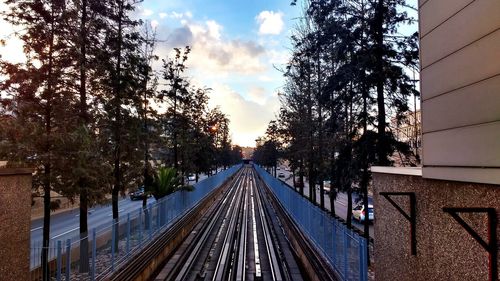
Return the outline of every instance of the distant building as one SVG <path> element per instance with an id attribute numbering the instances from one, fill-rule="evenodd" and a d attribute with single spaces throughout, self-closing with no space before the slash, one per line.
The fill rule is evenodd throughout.
<path id="1" fill-rule="evenodd" d="M 421 110 L 415 111 L 417 112 L 411 111 L 404 115 L 404 119 L 399 122 L 394 117 L 391 121 L 391 127 L 393 131 L 395 137 L 398 141 L 406 143 L 413 149 L 417 148 L 420 149 L 421 147 L 421 125 Z"/>
<path id="2" fill-rule="evenodd" d="M 397 141 L 405 143 L 409 146 L 411 155 L 400 155 L 397 151 L 391 158 L 396 166 L 416 166 L 420 165 L 420 157 L 422 154 L 422 134 L 421 111 L 417 110 L 418 111 L 410 111 L 405 114 L 401 120 L 395 118 L 391 118 L 390 127 Z"/>
<path id="3" fill-rule="evenodd" d="M 254 149 L 253 147 L 242 147 L 243 158 L 247 159 L 251 159 L 253 155 Z"/>

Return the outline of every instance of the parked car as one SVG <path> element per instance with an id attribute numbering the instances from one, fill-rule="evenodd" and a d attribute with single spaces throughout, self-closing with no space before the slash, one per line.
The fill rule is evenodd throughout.
<path id="1" fill-rule="evenodd" d="M 129 193 L 130 198 L 132 201 L 137 200 L 142 200 L 145 195 L 144 189 L 145 188 L 141 187 L 135 191 Z"/>
<path id="2" fill-rule="evenodd" d="M 191 174 L 190 175 L 189 174 L 187 178 L 188 180 L 189 181 L 195 181 L 196 179 L 195 175 Z"/>
<path id="3" fill-rule="evenodd" d="M 363 222 L 365 220 L 366 216 L 366 212 L 364 206 L 364 204 L 360 203 L 353 208 L 352 213 L 353 218 L 359 221 L 359 222 Z M 374 219 L 374 209 L 372 204 L 368 204 L 368 221 L 372 222 Z"/>
<path id="4" fill-rule="evenodd" d="M 329 194 L 331 190 L 330 186 L 327 187 L 326 185 L 323 189 L 325 194 L 328 195 Z"/>
<path id="5" fill-rule="evenodd" d="M 278 178 L 285 178 L 285 174 L 283 172 L 279 172 L 281 173 L 278 173 Z"/>

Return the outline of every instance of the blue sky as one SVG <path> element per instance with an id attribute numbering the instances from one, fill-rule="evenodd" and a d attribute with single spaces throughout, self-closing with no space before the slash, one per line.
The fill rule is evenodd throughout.
<path id="1" fill-rule="evenodd" d="M 278 90 L 283 83 L 283 76 L 273 66 L 283 66 L 289 58 L 289 33 L 294 24 L 292 20 L 300 15 L 300 9 L 289 5 L 289 0 L 262 0 L 248 1 L 226 0 L 215 1 L 199 0 L 145 0 L 138 4 L 134 17 L 150 21 L 157 29 L 159 41 L 155 52 L 161 59 L 171 55 L 172 48 L 188 45 L 192 48 L 187 64 L 189 68 L 188 72 L 194 86 L 211 88 L 209 107 L 219 106 L 229 117 L 231 121 L 230 127 L 233 143 L 244 146 L 255 146 L 255 139 L 264 133 L 269 121 L 275 118 L 275 113 L 279 110 Z M 0 18 L 0 38 L 6 39 L 7 44 L 0 47 L 0 56 L 13 62 L 21 62 L 26 59 L 22 51 L 22 41 L 8 34 L 13 34 L 14 28 Z M 4 2 L 0 0 L 0 11 L 8 8 Z M 155 66 L 158 69 L 161 63 L 157 62 Z"/>
<path id="2" fill-rule="evenodd" d="M 279 108 L 277 92 L 283 83 L 282 74 L 274 68 L 285 65 L 289 55 L 289 33 L 294 25 L 294 19 L 300 15 L 300 8 L 291 6 L 288 1 L 235 1 L 205 1 L 201 0 L 169 1 L 144 0 L 137 11 L 139 17 L 150 20 L 157 28 L 159 39 L 164 41 L 158 44 L 157 53 L 160 57 L 168 56 L 173 47 L 192 46 L 192 54 L 188 60 L 189 74 L 193 78 L 192 82 L 199 86 L 205 86 L 213 89 L 210 94 L 210 107 L 220 106 L 223 112 L 230 116 L 233 143 L 244 146 L 254 146 L 256 138 L 263 134 L 269 121 L 273 119 Z"/>
<path id="3" fill-rule="evenodd" d="M 199 0 L 145 0 L 137 5 L 135 17 L 150 21 L 157 29 L 159 42 L 155 50 L 161 59 L 170 55 L 174 47 L 190 46 L 192 51 L 187 62 L 189 75 L 196 86 L 211 88 L 209 104 L 211 108 L 218 106 L 228 115 L 231 121 L 230 127 L 233 143 L 243 146 L 255 146 L 255 139 L 264 134 L 268 122 L 274 119 L 279 107 L 278 92 L 284 81 L 282 74 L 274 68 L 285 66 L 290 54 L 290 33 L 302 11 L 300 6 L 290 6 L 290 0 L 219 0 L 215 1 Z M 0 46 L 0 54 L 14 62 L 23 61 L 22 44 L 18 39 L 9 38 L 6 46 Z M 13 32 L 12 27 L 0 19 L 0 39 Z M 0 10 L 6 9 L 6 5 L 1 1 Z M 410 0 L 409 3 L 415 5 L 417 0 Z M 159 69 L 160 61 L 154 66 Z M 414 25 L 411 31 L 416 30 Z"/>

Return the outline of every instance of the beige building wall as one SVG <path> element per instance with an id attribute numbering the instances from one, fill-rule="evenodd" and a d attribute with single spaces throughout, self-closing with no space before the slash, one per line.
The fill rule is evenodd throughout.
<path id="1" fill-rule="evenodd" d="M 419 0 L 419 20 L 420 26 L 422 111 L 423 133 L 423 177 L 430 178 L 496 184 L 500 184 L 500 0 Z"/>

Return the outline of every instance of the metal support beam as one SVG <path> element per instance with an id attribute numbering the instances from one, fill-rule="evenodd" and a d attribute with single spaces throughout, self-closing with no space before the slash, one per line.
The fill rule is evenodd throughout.
<path id="1" fill-rule="evenodd" d="M 414 192 L 380 192 L 379 194 L 381 195 L 389 201 L 403 216 L 406 219 L 410 222 L 410 233 L 411 255 L 417 255 L 417 251 L 416 226 L 416 197 Z M 404 196 L 409 198 L 410 202 L 410 214 L 408 214 L 393 200 L 392 200 L 391 196 Z"/>
<path id="2" fill-rule="evenodd" d="M 498 281 L 498 266 L 497 233 L 496 234 L 497 226 L 497 217 L 495 208 L 446 208 L 446 207 L 442 210 L 447 213 L 455 219 L 488 253 L 489 255 L 489 281 Z M 483 213 L 487 214 L 488 218 L 488 242 L 484 241 L 484 239 L 469 225 L 460 217 L 459 213 Z"/>

